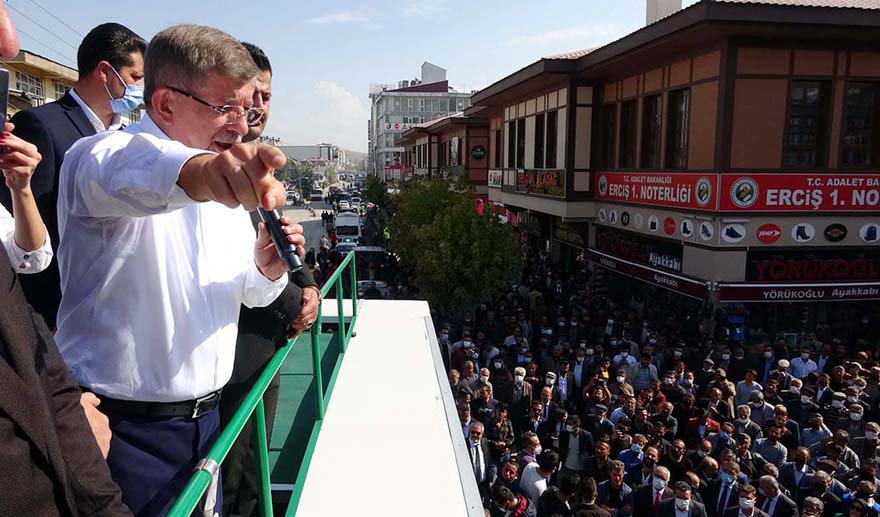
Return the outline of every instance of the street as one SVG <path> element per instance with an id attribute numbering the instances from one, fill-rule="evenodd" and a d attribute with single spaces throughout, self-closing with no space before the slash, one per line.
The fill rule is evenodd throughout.
<path id="1" fill-rule="evenodd" d="M 299 206 L 296 207 L 290 206 L 284 208 L 283 213 L 292 219 L 292 222 L 303 225 L 303 232 L 306 239 L 306 251 L 314 247 L 317 253 L 323 232 L 320 216 L 322 210 L 331 210 L 330 206 L 322 202 L 313 202 L 312 206 L 315 211 L 315 216 L 311 216 L 306 208 Z"/>

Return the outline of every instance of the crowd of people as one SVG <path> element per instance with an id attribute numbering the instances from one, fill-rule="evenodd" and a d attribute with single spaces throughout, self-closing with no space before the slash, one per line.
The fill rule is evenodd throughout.
<path id="1" fill-rule="evenodd" d="M 687 331 L 686 314 L 650 309 L 650 304 L 617 298 L 596 288 L 592 273 L 582 262 L 571 274 L 563 274 L 549 259 L 533 256 L 521 283 L 506 296 L 439 327 L 438 338 L 478 487 L 489 515 L 502 517 L 550 516 L 789 517 L 875 516 L 880 512 L 880 482 L 877 459 L 880 412 L 880 351 L 862 341 L 846 342 L 805 332 L 795 344 L 783 338 L 740 343 L 714 337 L 715 332 Z"/>
<path id="2" fill-rule="evenodd" d="M 0 189 L 0 284 L 4 297 L 0 314 L 0 472 L 6 483 L 0 498 L 0 516 L 51 515 L 153 516 L 166 514 L 196 469 L 207 471 L 213 480 L 197 512 L 206 515 L 251 515 L 257 512 L 261 481 L 247 424 L 220 469 L 204 458 L 280 344 L 310 328 L 316 317 L 321 291 L 307 269 L 290 273 L 254 209 L 282 207 L 286 192 L 273 173 L 287 161 L 279 149 L 258 142 L 270 112 L 272 68 L 263 50 L 212 27 L 183 24 L 164 29 L 149 42 L 121 24 L 105 23 L 88 31 L 77 50 L 78 82 L 57 101 L 16 113 L 0 137 L 0 165 L 5 179 Z M 0 4 L 0 55 L 13 58 L 18 52 L 17 34 L 4 6 Z M 282 216 L 283 233 L 304 257 L 302 228 Z M 277 376 L 264 395 L 267 428 L 271 431 L 278 389 Z M 144 105 L 146 113 L 140 122 L 124 127 L 121 115 Z"/>

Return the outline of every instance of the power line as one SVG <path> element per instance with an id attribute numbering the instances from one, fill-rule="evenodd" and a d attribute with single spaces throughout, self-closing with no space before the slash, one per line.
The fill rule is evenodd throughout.
<path id="1" fill-rule="evenodd" d="M 54 37 L 72 49 L 77 51 L 77 47 L 73 45 L 61 37 L 56 34 L 51 30 L 47 28 L 23 12 L 12 5 L 7 3 L 8 7 L 18 13 L 23 17 L 28 20 Z"/>
<path id="2" fill-rule="evenodd" d="M 68 62 L 67 66 L 73 66 L 69 64 L 76 62 L 68 56 L 56 50 L 51 46 L 47 44 L 35 37 L 24 31 L 20 27 L 16 27 L 16 30 L 21 34 L 27 37 L 44 47 L 51 52 L 62 58 Z"/>
<path id="3" fill-rule="evenodd" d="M 81 37 L 84 37 L 84 35 L 76 29 L 68 24 L 63 20 L 41 5 L 34 0 L 30 0 L 31 4 L 32 3 L 45 12 L 54 19 Z"/>

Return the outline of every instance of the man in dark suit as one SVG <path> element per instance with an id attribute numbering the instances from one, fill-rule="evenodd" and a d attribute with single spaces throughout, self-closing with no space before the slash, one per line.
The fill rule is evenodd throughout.
<path id="1" fill-rule="evenodd" d="M 15 113 L 11 120 L 15 127 L 14 134 L 36 146 L 42 158 L 33 175 L 31 186 L 40 214 L 46 226 L 55 252 L 59 244 L 58 221 L 56 214 L 58 175 L 66 151 L 80 138 L 93 135 L 100 131 L 121 128 L 120 118 L 128 85 L 143 85 L 143 56 L 147 43 L 139 36 L 124 26 L 114 23 L 107 23 L 95 27 L 85 36 L 77 51 L 78 82 L 58 101 Z M 61 297 L 60 280 L 57 261 L 53 261 L 49 268 L 41 273 L 20 278 L 29 303 L 43 316 L 50 328 L 55 329 L 57 312 Z M 11 195 L 6 185 L 0 182 L 0 202 L 11 212 Z"/>
<path id="2" fill-rule="evenodd" d="M 81 391 L 69 375 L 48 328 L 39 316 L 31 312 L 4 248 L 0 245 L 0 292 L 4 300 L 0 307 L 0 451 L 0 476 L 4 481 L 3 494 L 0 498 L 0 515 L 131 515 L 122 502 L 120 490 L 113 481 L 80 403 Z"/>
<path id="3" fill-rule="evenodd" d="M 561 433 L 559 439 L 559 451 L 563 468 L 580 473 L 587 459 L 589 454 L 595 450 L 595 444 L 592 435 L 586 430 L 581 428 L 580 416 L 575 415 L 569 415 L 567 419 L 565 432 Z M 577 451 L 570 458 L 569 455 L 571 449 L 570 444 L 576 440 Z"/>
<path id="4" fill-rule="evenodd" d="M 741 469 L 737 463 L 731 461 L 720 466 L 720 470 L 719 479 L 711 480 L 704 490 L 705 497 L 704 502 L 709 517 L 721 517 L 729 508 L 739 505 L 738 501 L 740 490 L 740 486 L 737 480 Z"/>
<path id="5" fill-rule="evenodd" d="M 798 515 L 797 505 L 788 497 L 783 494 L 777 481 L 774 477 L 766 475 L 759 478 L 759 489 L 762 495 L 758 500 L 757 506 L 761 510 L 769 515 L 769 517 L 794 517 Z"/>
<path id="6" fill-rule="evenodd" d="M 731 506 L 725 510 L 723 517 L 768 517 L 766 513 L 756 508 L 757 504 L 757 491 L 752 485 L 741 485 L 739 495 L 740 500 L 736 506 Z"/>
<path id="7" fill-rule="evenodd" d="M 676 517 L 677 511 L 686 512 L 689 517 L 707 517 L 705 506 L 692 499 L 691 485 L 681 480 L 674 485 L 674 498 L 661 502 L 657 514 L 660 517 Z"/>
<path id="8" fill-rule="evenodd" d="M 477 421 L 472 424 L 468 441 L 468 451 L 472 467 L 482 499 L 487 497 L 492 482 L 490 472 L 490 452 L 488 444 L 484 436 L 484 427 L 481 422 Z"/>
<path id="9" fill-rule="evenodd" d="M 236 355 L 231 379 L 224 388 L 220 403 L 221 428 L 225 428 L 278 348 L 286 343 L 289 336 L 303 332 L 314 322 L 321 292 L 307 267 L 290 275 L 290 282 L 280 296 L 268 306 L 251 308 L 242 305 L 239 318 L 239 335 L 236 345 Z M 247 516 L 257 512 L 260 489 L 258 465 L 251 444 L 252 428 L 249 420 L 226 458 L 222 468 L 224 514 Z M 260 136 L 267 122 L 271 98 L 272 68 L 267 57 L 258 46 L 242 42 L 260 71 L 253 100 L 255 106 L 264 109 L 263 116 L 257 124 L 251 125 L 242 142 L 252 142 Z M 273 379 L 263 397 L 266 419 L 267 439 L 271 438 L 280 384 L 278 375 Z M 256 212 L 251 212 L 251 218 L 255 228 L 260 219 Z"/>
<path id="10" fill-rule="evenodd" d="M 654 515 L 658 511 L 659 505 L 662 501 L 669 499 L 673 497 L 673 490 L 668 486 L 670 481 L 670 473 L 668 469 L 661 466 L 656 466 L 653 472 L 653 482 L 640 487 L 636 491 L 634 497 L 634 510 L 633 514 L 637 516 L 644 515 Z"/>
<path id="11" fill-rule="evenodd" d="M 809 488 L 812 478 L 815 473 L 815 469 L 810 466 L 810 454 L 808 449 L 803 447 L 796 447 L 792 453 L 793 462 L 785 462 L 780 470 L 780 482 L 783 487 L 788 490 L 794 500 L 799 501 L 802 499 L 801 492 Z"/>

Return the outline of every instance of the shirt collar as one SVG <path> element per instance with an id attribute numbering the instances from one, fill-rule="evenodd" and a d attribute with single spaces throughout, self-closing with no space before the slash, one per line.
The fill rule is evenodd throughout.
<path id="1" fill-rule="evenodd" d="M 103 122 L 96 114 L 87 103 L 82 100 L 76 92 L 74 87 L 69 90 L 71 96 L 75 101 L 84 111 L 89 121 L 93 126 L 97 132 L 112 131 L 120 129 L 122 125 L 121 118 L 119 114 L 114 113 L 111 123 L 109 128 L 105 127 Z"/>

